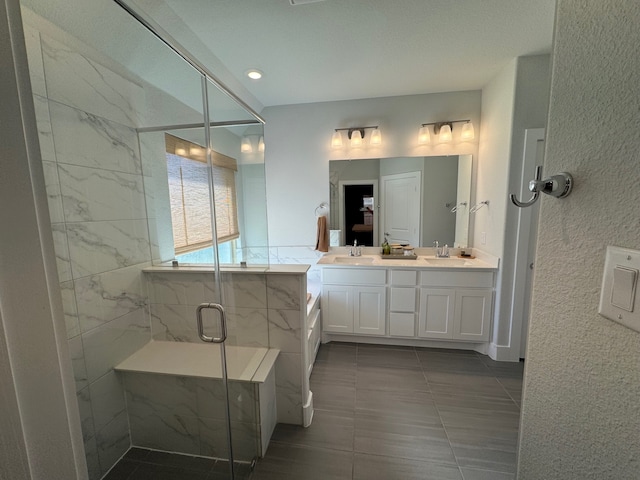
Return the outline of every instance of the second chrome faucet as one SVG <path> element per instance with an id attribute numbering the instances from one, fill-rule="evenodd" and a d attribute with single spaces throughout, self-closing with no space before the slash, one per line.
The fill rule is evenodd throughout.
<path id="1" fill-rule="evenodd" d="M 438 241 L 434 241 L 433 243 L 435 251 L 435 256 L 438 258 L 449 258 L 450 254 L 448 244 L 443 245 L 445 246 L 440 247 Z"/>
<path id="2" fill-rule="evenodd" d="M 361 256 L 361 247 L 358 245 L 357 240 L 354 240 L 353 246 L 351 247 L 349 252 L 349 256 Z"/>

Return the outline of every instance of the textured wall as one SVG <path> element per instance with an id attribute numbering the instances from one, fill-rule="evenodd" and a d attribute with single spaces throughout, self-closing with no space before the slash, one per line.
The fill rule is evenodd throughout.
<path id="1" fill-rule="evenodd" d="M 565 200 L 544 198 L 542 202 L 537 265 L 525 380 L 518 479 L 638 479 L 640 475 L 640 334 L 599 316 L 597 312 L 606 245 L 615 245 L 640 249 L 639 207 L 640 203 L 640 130 L 637 125 L 640 108 L 640 58 L 636 50 L 640 44 L 640 4 L 635 0 L 612 0 L 597 2 L 578 0 L 559 0 L 552 68 L 552 83 L 545 169 L 549 173 L 566 170 L 575 175 L 575 192 Z"/>

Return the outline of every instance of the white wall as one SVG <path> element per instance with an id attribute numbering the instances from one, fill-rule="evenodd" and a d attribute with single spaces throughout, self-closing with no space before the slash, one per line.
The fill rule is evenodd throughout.
<path id="1" fill-rule="evenodd" d="M 329 202 L 329 159 L 368 158 L 461 154 L 473 154 L 475 163 L 478 157 L 477 137 L 480 132 L 480 91 L 449 93 L 369 99 L 270 107 L 265 108 L 262 113 L 267 121 L 265 126 L 267 195 L 270 246 L 314 245 L 316 232 L 315 208 L 322 202 Z M 418 146 L 417 133 L 421 123 L 466 118 L 472 119 L 476 132 L 476 141 L 447 145 Z M 375 147 L 331 149 L 330 142 L 334 128 L 379 125 L 382 133 L 382 146 Z M 454 140 L 459 139 L 460 123 L 454 126 Z"/>
<path id="2" fill-rule="evenodd" d="M 640 225 L 638 218 L 640 199 L 640 131 L 638 127 L 640 63 L 638 48 L 640 44 L 640 4 L 635 0 L 605 0 L 598 2 L 559 0 L 558 5 L 553 56 L 545 167 L 548 173 L 567 171 L 574 175 L 575 189 L 567 199 L 542 198 L 531 321 L 525 376 L 518 472 L 518 480 L 638 479 L 640 470 L 640 334 L 597 315 L 606 246 L 611 244 L 640 250 Z"/>

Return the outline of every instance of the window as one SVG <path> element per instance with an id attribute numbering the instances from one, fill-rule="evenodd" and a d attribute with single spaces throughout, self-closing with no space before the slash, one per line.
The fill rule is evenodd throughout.
<path id="1" fill-rule="evenodd" d="M 165 133 L 167 167 L 175 252 L 180 254 L 204 248 L 212 245 L 212 234 L 210 208 L 208 169 L 205 148 L 196 144 Z M 236 199 L 235 177 L 237 170 L 236 159 L 211 151 L 217 240 L 220 244 L 239 237 L 237 204 Z"/>

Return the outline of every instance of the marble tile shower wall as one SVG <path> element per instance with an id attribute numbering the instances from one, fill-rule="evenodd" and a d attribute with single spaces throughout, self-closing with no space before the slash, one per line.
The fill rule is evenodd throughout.
<path id="1" fill-rule="evenodd" d="M 306 276 L 302 274 L 260 273 L 222 273 L 223 304 L 228 305 L 228 343 L 232 345 L 278 348 L 280 353 L 276 363 L 276 391 L 279 423 L 302 424 L 302 407 L 304 403 L 302 331 L 306 316 Z M 174 271 L 165 273 L 147 273 L 148 279 L 152 334 L 154 339 L 168 341 L 199 342 L 194 312 L 199 304 L 216 298 L 211 274 Z"/>
<path id="2" fill-rule="evenodd" d="M 136 131 L 137 110 L 132 100 L 144 95 L 142 88 L 30 25 L 25 25 L 26 42 L 45 178 L 70 350 L 72 357 L 87 460 L 91 480 L 103 476 L 131 445 L 122 383 L 113 370 L 114 366 L 150 340 L 150 324 L 146 311 L 147 296 L 141 269 L 151 262 L 143 184 L 143 176 Z"/>

